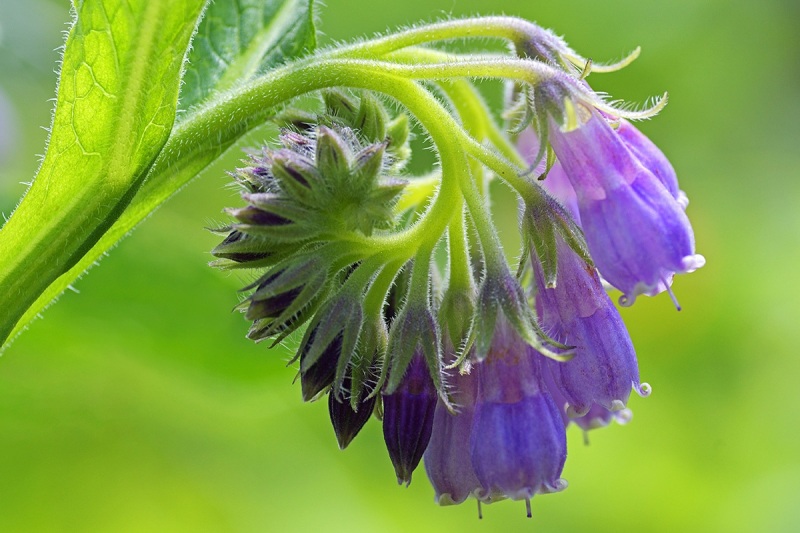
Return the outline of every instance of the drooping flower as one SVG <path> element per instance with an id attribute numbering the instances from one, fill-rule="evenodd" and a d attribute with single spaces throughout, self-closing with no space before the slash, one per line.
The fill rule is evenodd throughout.
<path id="1" fill-rule="evenodd" d="M 549 140 L 576 193 L 581 222 L 591 254 L 600 272 L 607 281 L 624 293 L 621 302 L 630 305 L 639 294 L 654 295 L 667 289 L 674 274 L 693 271 L 704 264 L 704 258 L 696 254 L 693 231 L 682 206 L 647 166 L 656 168 L 652 160 L 640 161 L 636 154 L 598 111 L 589 105 L 578 100 L 575 109 L 565 109 L 564 114 L 570 117 L 564 125 L 550 117 Z"/>
<path id="2" fill-rule="evenodd" d="M 581 416 L 575 416 L 575 414 L 570 408 L 569 402 L 563 394 L 560 387 L 555 383 L 551 372 L 543 372 L 543 376 L 546 388 L 551 395 L 562 419 L 565 427 L 567 427 L 571 424 L 575 424 L 586 433 L 590 430 L 601 428 L 607 426 L 613 419 L 620 424 L 625 424 L 631 420 L 633 415 L 631 410 L 627 407 L 620 410 L 611 410 L 596 404 L 593 404 L 587 413 Z M 588 444 L 588 436 L 584 439 Z M 643 390 L 650 390 L 647 387 Z"/>
<path id="3" fill-rule="evenodd" d="M 457 374 L 451 381 L 452 400 L 457 412 L 453 412 L 441 401 L 437 402 L 432 433 L 428 447 L 424 455 L 424 462 L 427 475 L 435 491 L 435 501 L 441 505 L 460 504 L 471 496 L 482 498 L 488 498 L 475 473 L 470 455 L 470 437 L 472 430 L 478 386 L 475 372 L 465 374 Z"/>
<path id="4" fill-rule="evenodd" d="M 536 289 L 536 302 L 542 325 L 552 336 L 574 348 L 574 356 L 567 362 L 558 362 L 543 358 L 543 364 L 568 406 L 568 414 L 572 417 L 585 416 L 595 404 L 612 412 L 625 408 L 632 387 L 645 396 L 648 388 L 640 384 L 635 351 L 622 319 L 604 289 L 595 269 L 569 247 L 561 237 L 556 236 L 557 284 L 553 287 L 547 287 L 539 258 L 534 253 L 532 259 Z"/>
<path id="5" fill-rule="evenodd" d="M 541 377 L 540 356 L 527 345 L 505 321 L 498 321 L 489 356 L 475 367 L 478 385 L 478 391 L 470 440 L 470 456 L 476 476 L 485 491 L 483 497 L 493 499 L 504 497 L 517 500 L 529 500 L 536 494 L 562 490 L 567 485 L 559 478 L 567 456 L 565 428 L 557 408 L 551 396 L 545 388 Z"/>
<path id="6" fill-rule="evenodd" d="M 262 268 L 240 308 L 253 323 L 251 338 L 280 340 L 308 323 L 297 354 L 304 400 L 315 400 L 327 393 L 329 414 L 339 446 L 345 448 L 374 414 L 382 419 L 385 444 L 399 483 L 408 485 L 422 457 L 439 505 L 458 504 L 471 497 L 485 503 L 507 498 L 526 501 L 529 515 L 532 496 L 565 488 L 561 475 L 567 455 L 566 430 L 571 424 L 587 430 L 631 417 L 626 405 L 632 389 L 645 396 L 650 388 L 640 383 L 635 352 L 619 313 L 604 290 L 604 279 L 624 292 L 623 302 L 667 289 L 674 275 L 701 266 L 674 169 L 661 151 L 622 117 L 638 118 L 604 103 L 584 79 L 592 71 L 610 71 L 631 61 L 636 52 L 617 65 L 597 67 L 568 48 L 562 39 L 531 24 L 502 18 L 488 20 L 489 26 L 508 22 L 518 59 L 513 59 L 514 110 L 524 110 L 519 147 L 539 179 L 537 188 L 508 164 L 519 159 L 509 151 L 468 85 L 440 84 L 453 106 L 439 108 L 434 94 L 411 101 L 389 90 L 387 96 L 408 105 L 441 153 L 439 171 L 422 179 L 396 180 L 408 157 L 408 120 L 403 113 L 392 121 L 381 100 L 365 92 L 359 99 L 341 89 L 324 92 L 322 115 L 288 110 L 280 116 L 298 131 L 281 133 L 282 148 L 266 149 L 235 175 L 245 189 L 245 207 L 227 211 L 235 219 L 225 230 L 227 237 L 214 251 L 224 268 Z M 508 181 L 523 200 L 522 229 L 526 260 L 517 269 L 508 264 L 481 194 L 480 163 Z M 477 73 L 484 61 L 465 57 Z M 421 52 L 429 63 L 444 55 Z M 456 157 L 463 147 L 474 159 Z M 474 141 L 493 143 L 483 151 Z"/>

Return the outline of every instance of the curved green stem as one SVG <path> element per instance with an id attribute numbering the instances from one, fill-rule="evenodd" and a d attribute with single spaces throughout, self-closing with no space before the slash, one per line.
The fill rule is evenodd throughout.
<path id="1" fill-rule="evenodd" d="M 545 30 L 526 20 L 514 17 L 497 16 L 445 21 L 407 29 L 401 32 L 339 49 L 331 57 L 359 57 L 380 56 L 404 48 L 439 41 L 468 38 L 492 38 L 503 39 L 516 43 L 537 39 L 544 34 Z"/>
<path id="2" fill-rule="evenodd" d="M 364 300 L 364 312 L 365 316 L 382 316 L 382 310 L 386 300 L 386 297 L 399 271 L 405 262 L 403 261 L 394 261 L 386 264 L 371 285 Z"/>
<path id="3" fill-rule="evenodd" d="M 493 271 L 501 266 L 505 265 L 505 260 L 496 231 L 487 207 L 478 191 L 475 183 L 471 181 L 469 183 L 465 183 L 462 190 L 465 201 L 479 238 L 486 263 L 487 271 Z"/>
<path id="4" fill-rule="evenodd" d="M 465 218 L 465 213 L 462 199 L 460 208 L 448 227 L 449 271 L 449 285 L 450 289 L 460 289 L 471 290 L 473 287 L 473 280 L 466 233 Z"/>
<path id="5" fill-rule="evenodd" d="M 520 166 L 524 167 L 526 163 L 497 123 L 488 107 L 474 85 L 465 79 L 456 78 L 437 82 L 442 90 L 451 100 L 470 134 L 478 141 L 488 140 L 500 151 L 502 155 Z M 425 48 L 410 48 L 391 53 L 387 59 L 409 63 L 438 63 L 462 61 L 463 57 L 453 54 Z"/>
<path id="6" fill-rule="evenodd" d="M 494 77 L 536 84 L 556 74 L 552 68 L 532 60 L 467 60 L 450 63 L 412 65 L 370 60 L 346 60 L 333 59 L 319 62 L 314 65 L 332 72 L 360 72 L 362 81 L 355 86 L 384 92 L 394 96 L 422 121 L 422 115 L 431 117 L 424 125 L 438 143 L 455 135 L 459 139 L 456 144 L 466 146 L 471 154 L 485 163 L 522 195 L 530 195 L 533 184 L 522 177 L 524 172 L 472 138 L 430 94 L 407 78 L 438 80 L 462 77 Z M 384 81 L 388 78 L 394 83 L 411 83 L 415 89 L 403 89 L 402 95 L 387 91 Z M 429 130 L 428 126 L 434 126 L 434 131 Z M 435 131 L 442 133 L 440 137 Z"/>
<path id="7" fill-rule="evenodd" d="M 463 148 L 475 142 L 429 92 L 410 79 L 440 79 L 467 76 L 508 78 L 535 84 L 549 75 L 553 70 L 528 60 L 468 59 L 446 64 L 410 65 L 374 61 L 335 59 L 339 53 L 327 53 L 281 67 L 235 90 L 221 95 L 193 113 L 177 126 L 153 165 L 139 193 L 144 199 L 122 215 L 123 224 L 115 224 L 96 246 L 108 248 L 108 239 L 117 240 L 167 197 L 213 161 L 245 132 L 264 121 L 277 106 L 298 96 L 327 87 L 346 86 L 379 92 L 396 99 L 417 117 L 436 143 L 441 161 L 443 180 L 435 200 L 419 222 L 404 232 L 370 237 L 353 234 L 347 239 L 365 257 L 384 249 L 393 249 L 397 259 L 412 257 L 424 242 L 436 242 L 446 229 L 455 210 L 454 206 L 465 169 Z M 400 42 L 419 43 L 418 32 L 413 31 L 399 41 L 390 39 L 377 44 L 357 45 L 349 50 L 361 49 L 362 56 L 380 50 L 395 50 Z M 1 315 L 0 338 L 4 339 L 21 319 L 27 304 Z M 88 265 L 82 260 L 64 276 L 74 280 Z M 41 295 L 40 299 L 49 301 L 61 292 L 57 287 Z M 90 264 L 99 256 L 94 248 L 86 253 Z M 459 23 L 452 26 L 455 35 L 475 21 L 464 26 Z M 43 308 L 37 301 L 34 314 Z M 438 28 L 452 28 L 448 23 Z"/>
<path id="8" fill-rule="evenodd" d="M 430 299 L 430 275 L 431 259 L 433 251 L 433 246 L 425 246 L 419 248 L 415 254 L 409 289 L 407 297 L 407 302 L 424 302 L 428 306 Z"/>

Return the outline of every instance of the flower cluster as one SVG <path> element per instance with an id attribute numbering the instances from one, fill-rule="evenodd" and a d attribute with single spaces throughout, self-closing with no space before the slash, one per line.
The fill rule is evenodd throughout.
<path id="1" fill-rule="evenodd" d="M 458 504 L 469 498 L 488 503 L 508 498 L 529 502 L 533 495 L 559 491 L 567 486 L 561 475 L 567 457 L 566 428 L 573 423 L 586 430 L 631 418 L 627 405 L 632 390 L 645 397 L 650 387 L 640 379 L 634 346 L 607 288 L 621 290 L 620 304 L 631 305 L 637 296 L 668 292 L 674 276 L 702 266 L 675 173 L 664 154 L 627 120 L 653 115 L 664 102 L 641 114 L 612 107 L 591 89 L 585 78 L 592 71 L 612 71 L 614 66 L 593 66 L 547 30 L 518 19 L 500 17 L 440 23 L 367 42 L 332 59 L 326 67 L 340 73 L 330 79 L 352 88 L 321 91 L 316 110 L 289 108 L 275 118 L 283 128 L 279 147 L 266 147 L 232 175 L 243 186 L 246 206 L 228 211 L 234 221 L 220 230 L 226 237 L 214 251 L 219 267 L 256 269 L 258 273 L 239 308 L 252 323 L 250 338 L 280 342 L 296 331 L 300 339 L 296 354 L 303 400 L 325 397 L 339 447 L 346 448 L 373 415 L 382 420 L 384 440 L 398 482 L 408 484 L 422 459 L 439 504 Z M 488 205 L 488 179 L 503 178 L 519 195 L 524 254 L 516 269 L 506 261 Z M 523 111 L 517 140 L 500 130 L 480 95 L 463 76 L 504 78 L 516 96 L 506 114 Z M 459 56 L 416 45 L 472 34 L 476 27 L 513 41 L 515 57 Z M 439 157 L 439 169 L 422 177 L 404 171 L 409 156 L 409 115 L 426 131 Z"/>

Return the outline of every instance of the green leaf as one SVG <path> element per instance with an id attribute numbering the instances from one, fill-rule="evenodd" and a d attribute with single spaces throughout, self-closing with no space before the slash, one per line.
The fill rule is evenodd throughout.
<path id="1" fill-rule="evenodd" d="M 27 310 L 11 332 L 12 338 L 18 334 L 77 279 L 97 262 L 121 239 L 161 204 L 217 159 L 243 135 L 261 124 L 274 112 L 267 97 L 247 107 L 235 102 L 230 98 L 220 98 L 205 106 L 184 114 L 153 164 L 144 183 L 115 222 L 79 260 L 60 277 L 46 288 L 32 305 L 26 303 Z M 316 42 L 311 11 L 312 0 L 300 2 L 288 1 L 286 5 L 293 5 L 294 23 L 289 23 L 285 17 L 281 26 L 272 25 L 270 34 L 277 44 L 260 55 L 259 69 L 263 70 L 293 57 L 290 53 L 301 53 L 312 50 Z M 197 87 L 199 67 L 202 62 L 196 40 L 189 58 L 194 62 L 186 70 L 183 92 L 197 96 L 181 96 L 181 108 L 185 109 L 190 98 L 208 98 L 220 90 L 216 85 L 204 84 L 201 92 Z M 285 99 L 308 90 L 301 87 L 302 74 L 294 77 L 284 75 L 282 79 L 284 83 L 272 93 L 272 105 L 278 105 Z M 232 2 L 218 0 L 206 10 L 206 16 L 211 16 Z M 8 334 L 6 328 L 7 321 L 0 310 L 0 342 L 4 342 Z M 277 34 L 286 31 L 285 39 Z M 233 64 L 250 64 L 245 60 Z M 229 79 L 218 74 L 216 79 Z M 242 17 L 249 14 L 245 11 L 240 11 Z M 202 22 L 198 32 L 207 24 Z M 4 231 L 0 231 L 1 243 Z"/>
<path id="2" fill-rule="evenodd" d="M 52 126 L 46 154 L 38 173 L 20 205 L 0 232 L 0 292 L 6 300 L 0 308 L 0 341 L 5 339 L 21 315 L 51 282 L 75 265 L 116 219 L 128 203 L 169 136 L 175 119 L 181 71 L 190 40 L 206 0 L 87 0 L 73 4 L 77 15 L 66 41 Z"/>
<path id="3" fill-rule="evenodd" d="M 184 86 L 181 93 L 180 106 L 184 110 L 205 102 L 216 92 L 221 92 L 232 88 L 275 66 L 314 50 L 316 46 L 316 35 L 313 18 L 313 0 L 229 0 L 215 2 L 211 4 L 193 42 L 193 49 L 189 57 L 189 64 L 184 77 Z"/>

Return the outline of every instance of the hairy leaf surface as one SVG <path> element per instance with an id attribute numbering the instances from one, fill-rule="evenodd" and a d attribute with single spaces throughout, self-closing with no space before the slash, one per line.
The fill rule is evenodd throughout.
<path id="1" fill-rule="evenodd" d="M 62 275 L 43 290 L 36 301 L 28 309 L 13 331 L 12 336 L 16 335 L 45 308 L 120 240 L 162 203 L 220 156 L 244 134 L 260 124 L 274 112 L 268 108 L 260 109 L 244 119 L 224 121 L 214 111 L 213 97 L 244 82 L 274 66 L 313 50 L 316 44 L 311 0 L 262 1 L 254 0 L 217 0 L 208 7 L 193 44 L 181 91 L 180 109 L 185 111 L 175 125 L 168 142 L 164 145 L 169 128 L 160 131 L 164 136 L 155 152 L 146 163 L 150 166 L 143 184 L 131 199 L 115 211 L 113 224 L 102 228 L 92 246 L 81 250 Z M 0 343 L 8 334 L 8 330 L 0 330 Z M 217 61 L 219 51 L 224 51 L 225 61 Z M 169 56 L 165 47 L 161 49 L 161 55 Z M 169 0 L 158 0 L 167 4 L 176 5 Z M 189 33 L 194 26 L 186 22 Z M 87 0 L 86 4 L 97 4 Z"/>
<path id="2" fill-rule="evenodd" d="M 187 109 L 204 102 L 216 92 L 225 91 L 275 66 L 313 50 L 316 45 L 316 34 L 313 22 L 312 2 L 308 0 L 231 0 L 215 2 L 210 6 L 194 40 L 180 100 L 180 109 Z"/>

